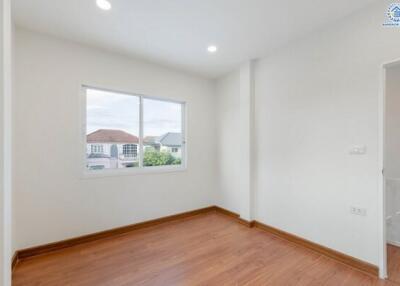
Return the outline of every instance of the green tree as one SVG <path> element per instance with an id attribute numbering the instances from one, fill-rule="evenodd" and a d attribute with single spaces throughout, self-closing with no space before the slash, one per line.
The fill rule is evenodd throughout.
<path id="1" fill-rule="evenodd" d="M 178 158 L 174 158 L 169 152 L 164 152 L 166 151 L 159 152 L 155 150 L 150 149 L 145 151 L 143 161 L 144 166 L 153 166 L 174 165 L 180 165 L 182 160 Z"/>

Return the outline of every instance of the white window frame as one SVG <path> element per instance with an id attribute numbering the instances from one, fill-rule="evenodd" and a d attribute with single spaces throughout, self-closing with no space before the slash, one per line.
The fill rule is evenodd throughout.
<path id="1" fill-rule="evenodd" d="M 114 176 L 134 175 L 143 174 L 177 172 L 186 171 L 187 167 L 187 140 L 186 131 L 187 121 L 186 123 L 187 104 L 183 101 L 167 99 L 162 97 L 157 97 L 145 95 L 138 93 L 122 91 L 114 88 L 102 88 L 84 84 L 80 86 L 80 95 L 81 115 L 80 126 L 81 134 L 80 138 L 82 150 L 80 157 L 81 172 L 83 178 L 90 178 Z M 138 147 L 139 167 L 115 169 L 91 170 L 86 168 L 87 160 L 86 154 L 87 150 L 86 132 L 87 122 L 87 91 L 89 89 L 135 96 L 139 98 L 140 102 L 139 107 L 139 142 Z M 148 99 L 179 104 L 181 105 L 181 121 L 182 135 L 181 158 L 181 165 L 152 166 L 143 166 L 143 157 L 144 151 L 143 138 L 143 99 Z"/>
<path id="2" fill-rule="evenodd" d="M 135 155 L 131 157 L 138 157 L 139 153 L 139 144 L 129 143 L 122 145 L 122 152 L 124 156 L 128 155 Z M 132 151 L 131 153 L 126 151 Z M 127 157 L 131 158 L 129 156 Z"/>
<path id="3" fill-rule="evenodd" d="M 103 154 L 104 152 L 104 146 L 101 144 L 97 144 L 97 143 L 95 144 L 91 144 L 91 153 L 99 154 Z"/>

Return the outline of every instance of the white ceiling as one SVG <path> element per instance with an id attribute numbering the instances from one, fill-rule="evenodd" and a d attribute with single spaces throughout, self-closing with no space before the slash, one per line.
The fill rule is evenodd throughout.
<path id="1" fill-rule="evenodd" d="M 94 0 L 13 0 L 14 18 L 17 25 L 36 31 L 42 32 L 140 58 L 210 77 L 215 77 L 227 72 L 246 60 L 255 58 L 265 55 L 270 51 L 306 34 L 319 29 L 377 0 L 199 0 L 110 0 L 113 9 L 106 12 L 97 8 Z M 209 54 L 206 47 L 210 44 L 218 45 L 219 51 L 215 54 Z"/>

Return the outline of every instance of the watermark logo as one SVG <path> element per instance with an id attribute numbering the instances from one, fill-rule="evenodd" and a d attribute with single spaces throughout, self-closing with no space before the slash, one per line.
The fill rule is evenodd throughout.
<path id="1" fill-rule="evenodd" d="M 394 3 L 390 5 L 389 5 L 388 9 L 386 13 L 386 22 L 382 25 L 387 26 L 400 27 L 400 3 Z"/>

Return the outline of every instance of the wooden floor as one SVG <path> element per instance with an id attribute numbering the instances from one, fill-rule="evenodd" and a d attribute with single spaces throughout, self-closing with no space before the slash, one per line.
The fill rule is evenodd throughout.
<path id="1" fill-rule="evenodd" d="M 400 247 L 396 247 L 391 245 L 388 245 L 387 251 L 388 261 L 388 274 L 389 280 L 400 284 Z"/>
<path id="2" fill-rule="evenodd" d="M 54 253 L 24 261 L 19 263 L 13 274 L 13 286 L 80 285 L 110 286 L 145 285 L 274 285 L 316 285 L 348 286 L 363 285 L 384 285 L 391 286 L 400 285 L 389 281 L 383 281 L 363 273 L 316 253 L 276 237 L 259 229 L 246 227 L 225 216 L 215 213 L 208 213 L 187 219 L 140 230 L 118 237 L 77 246 Z"/>

